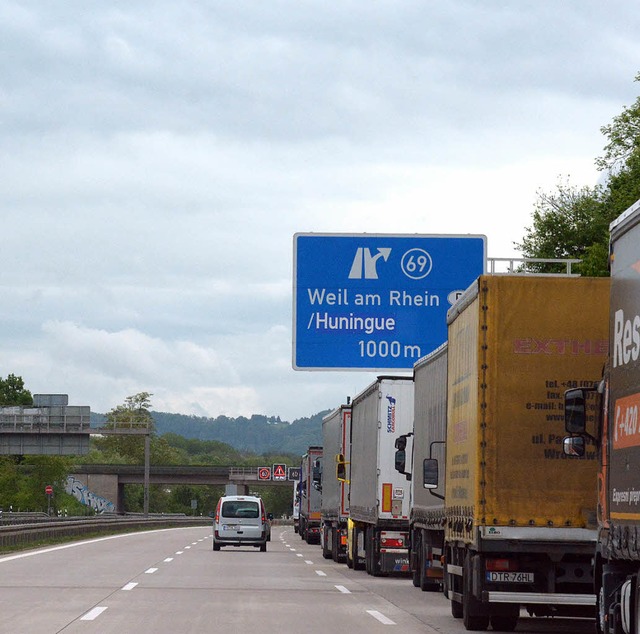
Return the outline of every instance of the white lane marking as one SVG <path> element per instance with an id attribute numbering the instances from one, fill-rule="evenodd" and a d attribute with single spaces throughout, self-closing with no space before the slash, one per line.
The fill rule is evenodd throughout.
<path id="1" fill-rule="evenodd" d="M 305 563 L 311 565 L 313 564 L 313 562 L 309 560 L 305 560 Z"/>
<path id="2" fill-rule="evenodd" d="M 344 586 L 340 585 L 336 585 L 335 588 L 339 590 L 342 593 L 348 594 L 351 592 Z"/>
<path id="3" fill-rule="evenodd" d="M 294 548 L 290 548 L 288 549 L 292 552 L 294 552 L 297 550 Z"/>
<path id="4" fill-rule="evenodd" d="M 154 567 L 147 569 L 145 572 L 145 574 L 151 574 L 155 573 L 158 569 L 159 568 L 152 568 Z"/>
<path id="5" fill-rule="evenodd" d="M 303 554 L 299 553 L 295 555 L 298 557 L 303 557 Z"/>
<path id="6" fill-rule="evenodd" d="M 369 614 L 383 624 L 388 625 L 395 625 L 396 623 L 378 611 L 374 610 L 367 610 L 368 615 Z"/>
<path id="7" fill-rule="evenodd" d="M 189 549 L 192 547 L 190 546 L 185 546 L 185 548 L 184 546 L 185 550 Z"/>
<path id="8" fill-rule="evenodd" d="M 198 542 L 194 542 L 190 545 L 197 545 Z"/>
<path id="9" fill-rule="evenodd" d="M 183 551 L 175 551 L 177 552 L 174 554 L 179 555 L 183 554 Z"/>
<path id="10" fill-rule="evenodd" d="M 87 621 L 91 621 L 95 619 L 107 609 L 107 607 L 94 607 L 94 608 L 81 617 L 80 620 Z"/>
<path id="11" fill-rule="evenodd" d="M 173 561 L 173 557 L 168 557 L 163 560 L 163 561 L 167 563 Z"/>
<path id="12" fill-rule="evenodd" d="M 320 570 L 317 570 L 315 571 L 318 576 L 327 576 L 326 573 Z"/>
<path id="13" fill-rule="evenodd" d="M 136 582 L 129 582 L 121 589 L 124 591 L 129 591 L 136 587 L 139 584 Z"/>

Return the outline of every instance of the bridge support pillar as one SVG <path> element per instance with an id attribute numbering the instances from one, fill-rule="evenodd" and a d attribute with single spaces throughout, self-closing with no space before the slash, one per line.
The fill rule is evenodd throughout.
<path id="1" fill-rule="evenodd" d="M 68 476 L 66 490 L 83 504 L 90 506 L 98 512 L 114 512 L 117 510 L 118 490 L 118 474 L 74 474 Z"/>
<path id="2" fill-rule="evenodd" d="M 118 482 L 117 493 L 116 512 L 120 514 L 125 514 L 125 501 L 124 497 L 125 487 L 124 483 Z"/>

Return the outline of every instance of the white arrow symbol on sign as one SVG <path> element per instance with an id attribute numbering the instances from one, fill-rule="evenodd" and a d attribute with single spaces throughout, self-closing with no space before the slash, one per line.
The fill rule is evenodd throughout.
<path id="1" fill-rule="evenodd" d="M 359 247 L 356 252 L 349 275 L 349 279 L 379 279 L 376 269 L 377 261 L 381 256 L 386 262 L 390 254 L 392 248 L 377 248 L 378 253 L 372 256 L 369 248 Z"/>

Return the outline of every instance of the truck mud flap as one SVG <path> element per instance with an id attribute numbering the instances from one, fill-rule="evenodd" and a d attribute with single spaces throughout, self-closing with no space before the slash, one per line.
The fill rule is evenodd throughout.
<path id="1" fill-rule="evenodd" d="M 381 572 L 388 573 L 405 573 L 409 574 L 411 572 L 408 552 L 401 553 L 387 552 L 382 552 L 380 556 Z"/>

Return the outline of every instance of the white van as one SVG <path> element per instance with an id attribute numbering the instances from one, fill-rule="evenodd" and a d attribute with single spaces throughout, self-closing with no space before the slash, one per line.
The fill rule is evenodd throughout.
<path id="1" fill-rule="evenodd" d="M 222 546 L 241 546 L 246 545 L 259 547 L 261 552 L 265 552 L 267 548 L 267 542 L 270 535 L 270 527 L 269 522 L 262 499 L 256 496 L 244 496 L 232 495 L 221 497 L 218 502 L 214 518 L 213 551 L 219 551 Z"/>

